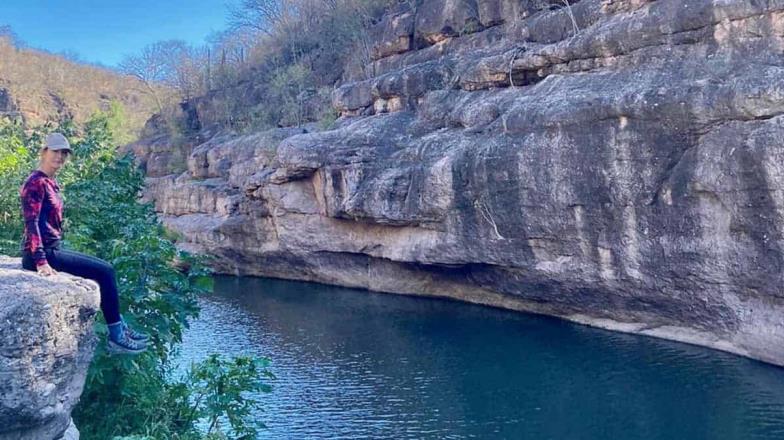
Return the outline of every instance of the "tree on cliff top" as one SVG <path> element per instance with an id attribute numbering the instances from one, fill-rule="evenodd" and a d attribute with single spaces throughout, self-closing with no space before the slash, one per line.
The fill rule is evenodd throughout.
<path id="1" fill-rule="evenodd" d="M 20 39 L 18 35 L 13 29 L 10 25 L 0 25 L 0 40 L 5 40 L 9 44 L 17 48 L 21 48 L 25 46 L 25 43 Z"/>
<path id="2" fill-rule="evenodd" d="M 281 27 L 289 26 L 295 19 L 295 17 L 302 16 L 302 12 L 308 10 L 300 6 L 294 0 L 242 0 L 238 6 L 230 7 L 230 19 L 234 27 L 242 29 L 248 29 L 271 36 Z"/>
<path id="3" fill-rule="evenodd" d="M 146 92 L 154 99 L 160 112 L 167 104 L 170 97 L 163 86 L 175 89 L 181 99 L 189 99 L 201 91 L 199 76 L 199 58 L 196 50 L 182 40 L 168 40 L 158 42 L 145 46 L 139 54 L 125 56 L 118 66 L 121 72 L 134 77 L 141 81 L 146 88 Z"/>

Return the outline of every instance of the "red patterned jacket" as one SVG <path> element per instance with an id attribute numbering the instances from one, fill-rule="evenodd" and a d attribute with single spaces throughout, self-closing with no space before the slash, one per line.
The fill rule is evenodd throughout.
<path id="1" fill-rule="evenodd" d="M 62 238 L 62 223 L 63 205 L 59 186 L 55 179 L 50 177 L 40 170 L 34 170 L 26 180 L 20 189 L 20 193 L 24 222 L 24 229 L 23 252 L 31 254 L 37 266 L 47 264 L 46 256 L 44 250 L 56 244 Z"/>

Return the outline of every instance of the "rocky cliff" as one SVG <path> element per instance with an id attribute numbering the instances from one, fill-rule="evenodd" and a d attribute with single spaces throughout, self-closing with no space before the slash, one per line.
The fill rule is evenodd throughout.
<path id="1" fill-rule="evenodd" d="M 93 318 L 99 307 L 98 286 L 94 283 L 67 275 L 60 275 L 47 279 L 30 272 L 23 271 L 19 260 L 0 256 L 0 440 L 25 440 L 78 439 L 79 435 L 71 420 L 71 410 L 79 400 L 96 343 L 93 327 Z"/>
<path id="2" fill-rule="evenodd" d="M 310 280 L 387 292 L 443 297 L 558 316 L 584 323 L 705 345 L 784 365 L 784 115 L 784 0 L 426 0 L 406 3 L 388 15 L 375 31 L 373 78 L 350 77 L 334 93 L 334 106 L 343 115 L 331 130 L 282 129 L 245 136 L 218 136 L 188 151 L 168 151 L 165 139 L 133 146 L 148 170 L 149 193 L 167 226 L 183 234 L 183 246 L 213 254 L 221 272 Z M 171 160 L 188 156 L 186 172 L 166 174 L 185 165 Z"/>

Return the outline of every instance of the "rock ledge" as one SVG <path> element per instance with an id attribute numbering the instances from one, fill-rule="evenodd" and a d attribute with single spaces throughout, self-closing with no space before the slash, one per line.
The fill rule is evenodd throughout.
<path id="1" fill-rule="evenodd" d="M 68 432 L 69 439 L 79 438 L 71 419 L 71 412 L 80 397 L 96 343 L 93 327 L 93 318 L 99 307 L 100 299 L 98 287 L 95 283 L 65 274 L 46 279 L 22 269 L 19 259 L 0 256 L 0 440 L 36 440 L 61 439 Z"/>

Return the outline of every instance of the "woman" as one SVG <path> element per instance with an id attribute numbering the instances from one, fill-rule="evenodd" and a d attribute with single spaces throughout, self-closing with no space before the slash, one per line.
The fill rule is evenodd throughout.
<path id="1" fill-rule="evenodd" d="M 39 168 L 32 172 L 21 187 L 20 192 L 24 220 L 23 267 L 28 270 L 35 270 L 42 276 L 56 275 L 60 271 L 96 281 L 100 286 L 101 308 L 108 325 L 109 333 L 107 345 L 110 352 L 134 354 L 144 352 L 149 339 L 147 335 L 131 330 L 120 317 L 118 294 L 114 271 L 111 265 L 100 259 L 76 252 L 61 249 L 63 204 L 55 176 L 68 159 L 72 151 L 67 139 L 60 133 L 52 133 L 46 137 L 45 145 L 40 154 Z"/>

